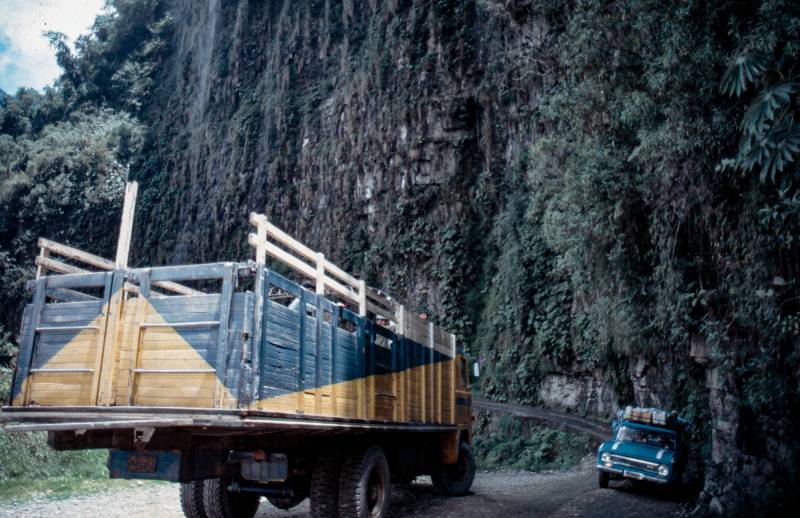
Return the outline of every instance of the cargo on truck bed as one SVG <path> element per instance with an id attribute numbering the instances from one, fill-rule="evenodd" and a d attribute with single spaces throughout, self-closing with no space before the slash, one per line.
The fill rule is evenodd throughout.
<path id="1" fill-rule="evenodd" d="M 182 503 L 187 516 L 252 516 L 262 495 L 279 508 L 291 508 L 309 495 L 314 516 L 383 516 L 388 508 L 389 483 L 407 481 L 420 474 L 431 474 L 438 490 L 453 495 L 469 490 L 475 467 L 471 452 L 471 399 L 466 360 L 457 348 L 455 336 L 354 277 L 275 227 L 263 215 L 251 214 L 255 261 L 135 268 L 43 239 L 36 280 L 32 281 L 33 301 L 24 310 L 19 353 L 9 404 L 0 414 L 9 431 L 46 430 L 55 449 L 110 448 L 109 468 L 112 477 L 165 479 L 182 482 Z M 277 261 L 288 274 L 283 276 L 267 266 L 267 259 Z M 296 283 L 289 275 L 307 279 Z"/>

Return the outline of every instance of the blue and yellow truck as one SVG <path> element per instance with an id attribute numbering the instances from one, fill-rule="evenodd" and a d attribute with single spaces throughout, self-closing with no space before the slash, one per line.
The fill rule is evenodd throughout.
<path id="1" fill-rule="evenodd" d="M 676 414 L 657 409 L 627 406 L 624 410 L 618 410 L 616 419 L 612 423 L 612 439 L 601 444 L 597 453 L 597 468 L 600 488 L 607 488 L 610 481 L 626 479 L 672 485 L 680 483 L 686 460 L 685 435 L 688 430 L 688 422 L 680 418 Z"/>
<path id="2" fill-rule="evenodd" d="M 277 228 L 261 214 L 250 215 L 257 231 L 249 236 L 256 260 L 195 265 L 131 268 L 42 238 L 37 278 L 31 282 L 32 302 L 25 308 L 11 398 L 0 414 L 8 431 L 48 431 L 50 445 L 57 450 L 109 448 L 108 468 L 112 478 L 158 479 L 181 483 L 181 505 L 187 517 L 253 517 L 263 496 L 280 509 L 292 508 L 308 497 L 313 517 L 384 517 L 388 511 L 392 485 L 429 473 L 437 490 L 451 496 L 469 491 L 476 467 L 470 446 L 472 417 L 469 371 L 454 335 L 357 279 Z M 283 275 L 268 267 L 268 261 L 279 262 Z"/>

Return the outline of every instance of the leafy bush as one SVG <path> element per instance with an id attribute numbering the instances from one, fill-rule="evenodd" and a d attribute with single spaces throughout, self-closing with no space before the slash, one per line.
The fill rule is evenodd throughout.
<path id="1" fill-rule="evenodd" d="M 507 415 L 494 419 L 482 414 L 478 420 L 477 428 L 473 443 L 478 469 L 490 470 L 495 469 L 515 469 L 531 471 L 538 471 L 546 469 L 564 469 L 577 465 L 582 458 L 593 449 L 593 443 L 585 436 L 574 433 L 538 425 L 531 421 Z"/>

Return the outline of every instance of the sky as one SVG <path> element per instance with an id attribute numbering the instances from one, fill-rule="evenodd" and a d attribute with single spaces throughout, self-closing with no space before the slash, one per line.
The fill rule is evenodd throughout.
<path id="1" fill-rule="evenodd" d="M 55 53 L 42 33 L 46 31 L 64 32 L 72 43 L 80 34 L 88 32 L 96 16 L 103 8 L 105 0 L 0 0 L 0 89 L 12 95 L 20 86 L 32 87 L 40 90 L 44 87 L 53 83 L 60 73 L 55 57 Z"/>

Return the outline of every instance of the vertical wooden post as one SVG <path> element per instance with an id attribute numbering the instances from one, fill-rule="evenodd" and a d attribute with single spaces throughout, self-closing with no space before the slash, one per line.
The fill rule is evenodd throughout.
<path id="1" fill-rule="evenodd" d="M 358 286 L 359 308 L 359 315 L 363 317 L 367 316 L 367 310 L 366 306 L 367 302 L 366 285 L 365 280 L 359 280 Z"/>
<path id="2" fill-rule="evenodd" d="M 359 280 L 358 285 L 359 309 L 359 314 L 362 318 L 359 327 L 358 355 L 362 358 L 362 362 L 365 362 L 366 357 L 366 347 L 364 339 L 364 332 L 366 325 L 366 318 L 367 314 L 366 305 L 366 284 L 364 280 Z M 359 378 L 356 383 L 357 385 L 357 402 L 360 413 L 358 417 L 367 418 L 367 405 L 366 400 L 367 380 L 365 363 L 362 366 L 363 370 L 359 372 Z"/>
<path id="3" fill-rule="evenodd" d="M 316 293 L 323 296 L 325 295 L 325 284 L 324 280 L 325 274 L 325 256 L 321 253 L 317 253 L 316 256 Z"/>
<path id="4" fill-rule="evenodd" d="M 251 213 L 249 218 L 250 224 L 256 226 L 255 242 L 252 239 L 252 233 L 251 236 L 250 244 L 256 247 L 256 264 L 265 264 L 266 256 L 266 246 L 268 238 L 266 221 L 266 216 L 252 212 Z"/>
<path id="5" fill-rule="evenodd" d="M 125 194 L 116 255 L 116 267 L 120 269 L 125 269 L 128 265 L 129 254 L 132 232 L 136 202 L 138 190 L 138 182 L 133 181 L 126 184 Z"/>
<path id="6" fill-rule="evenodd" d="M 123 324 L 122 316 L 125 297 L 124 286 L 125 280 L 123 271 L 115 271 L 113 275 L 111 284 L 110 295 L 104 309 L 106 316 L 103 326 L 102 335 L 98 343 L 98 348 L 102 348 L 99 372 L 96 377 L 98 381 L 98 390 L 95 404 L 99 406 L 108 406 L 112 404 L 114 399 L 114 385 L 118 373 L 115 367 L 119 353 L 121 339 L 120 335 Z M 140 292 L 139 297 L 143 297 Z"/>
<path id="7" fill-rule="evenodd" d="M 441 397 L 441 391 L 436 382 L 436 372 L 437 364 L 435 361 L 435 351 L 434 326 L 432 322 L 428 322 L 428 345 L 430 349 L 429 353 L 430 363 L 429 372 L 431 391 L 431 421 L 436 422 L 440 422 L 440 409 L 438 403 L 440 403 Z"/>
<path id="8" fill-rule="evenodd" d="M 393 374 L 393 378 L 400 377 L 400 388 L 399 392 L 400 410 L 400 421 L 408 421 L 406 400 L 408 391 L 407 376 L 407 369 L 403 368 L 402 360 L 404 356 L 404 349 L 406 345 L 405 340 L 406 333 L 405 326 L 406 314 L 404 306 L 400 305 L 397 312 L 397 353 L 399 365 Z"/>
<path id="9" fill-rule="evenodd" d="M 47 269 L 41 264 L 37 265 L 37 270 L 36 277 L 37 279 L 41 277 L 47 273 Z M 40 246 L 40 252 L 39 256 L 43 259 L 49 258 L 49 249 L 44 246 Z"/>
<path id="10" fill-rule="evenodd" d="M 454 425 L 456 422 L 455 388 L 457 381 L 457 369 L 456 346 L 456 338 L 454 334 L 450 334 L 451 350 L 452 357 L 451 366 L 450 402 L 452 422 Z"/>

